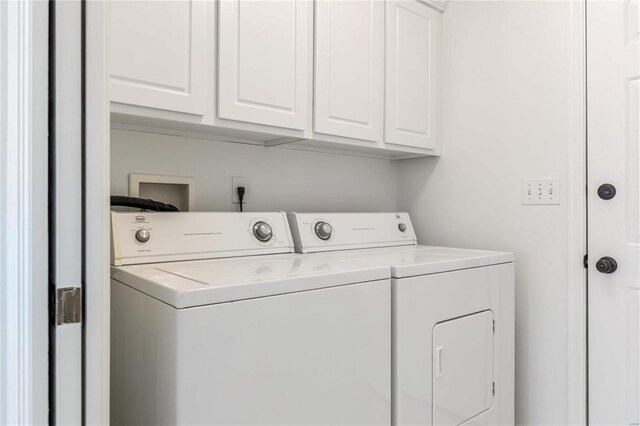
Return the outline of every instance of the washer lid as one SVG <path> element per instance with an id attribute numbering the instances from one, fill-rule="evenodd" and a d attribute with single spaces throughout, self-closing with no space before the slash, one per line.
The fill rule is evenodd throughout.
<path id="1" fill-rule="evenodd" d="M 351 250 L 322 254 L 315 254 L 316 257 L 338 257 L 343 260 L 372 265 L 390 265 L 392 278 L 403 278 L 413 276 L 446 272 L 477 267 L 513 262 L 514 258 L 513 253 L 489 251 L 418 245 L 390 248 Z"/>
<path id="2" fill-rule="evenodd" d="M 111 273 L 112 278 L 177 308 L 183 308 L 269 296 L 384 279 L 388 279 L 390 275 L 389 266 L 371 266 L 319 257 L 292 254 L 234 258 L 112 267 Z"/>

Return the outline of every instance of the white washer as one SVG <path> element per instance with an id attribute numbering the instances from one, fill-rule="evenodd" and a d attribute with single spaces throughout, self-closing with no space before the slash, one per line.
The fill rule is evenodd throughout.
<path id="1" fill-rule="evenodd" d="M 112 213 L 112 240 L 111 417 L 113 424 L 253 424 L 390 424 L 390 390 L 390 284 L 388 267 L 374 267 L 295 254 L 285 213 Z"/>
<path id="2" fill-rule="evenodd" d="M 362 264 L 390 266 L 392 283 L 392 423 L 400 425 L 483 425 L 514 424 L 514 269 L 512 253 L 460 249 L 417 245 L 417 240 L 408 213 L 290 213 L 289 218 L 296 248 L 299 253 L 317 253 L 308 257 L 338 259 Z"/>

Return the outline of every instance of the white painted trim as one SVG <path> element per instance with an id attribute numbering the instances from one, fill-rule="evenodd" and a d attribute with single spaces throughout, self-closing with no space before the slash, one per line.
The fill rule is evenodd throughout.
<path id="1" fill-rule="evenodd" d="M 569 205 L 568 236 L 568 350 L 568 425 L 585 425 L 587 418 L 587 370 L 586 357 L 587 353 L 586 338 L 587 311 L 586 286 L 586 271 L 582 264 L 582 258 L 586 250 L 586 119 L 586 44 L 585 27 L 586 23 L 585 0 L 570 2 L 570 36 L 569 117 L 569 168 L 568 201 Z"/>
<path id="2" fill-rule="evenodd" d="M 123 116 L 112 113 L 110 125 L 112 129 L 132 131 L 145 133 L 165 135 L 204 140 L 213 142 L 234 143 L 245 144 L 257 146 L 264 146 L 276 136 L 272 135 L 268 135 L 269 141 L 244 139 L 226 135 L 218 135 L 201 131 L 186 130 L 182 123 L 174 122 L 168 127 L 163 127 L 156 121 L 152 119 L 154 125 L 144 125 L 122 122 Z M 142 121 L 147 119 L 137 117 L 133 117 L 133 121 Z M 291 138 L 297 141 L 298 138 Z"/>
<path id="3" fill-rule="evenodd" d="M 48 268 L 47 225 L 48 73 L 48 3 L 35 0 L 24 1 L 0 2 L 0 424 L 48 424 Z"/>
<path id="4" fill-rule="evenodd" d="M 387 155 L 381 155 L 371 152 L 361 151 L 357 152 L 347 149 L 342 150 L 337 148 L 333 148 L 317 146 L 311 146 L 301 145 L 294 143 L 277 145 L 271 147 L 267 147 L 267 149 L 278 149 L 298 151 L 312 152 L 320 154 L 345 156 L 349 157 L 366 158 L 380 160 L 391 160 L 392 158 Z"/>
<path id="5" fill-rule="evenodd" d="M 110 326 L 110 286 L 109 282 L 110 242 L 109 238 L 110 230 L 109 200 L 110 188 L 110 128 L 108 78 L 108 38 L 109 9 L 107 1 L 86 1 L 86 8 L 86 148 L 86 218 L 87 236 L 85 257 L 86 263 L 84 288 L 86 305 L 85 330 L 85 414 L 84 423 L 90 425 L 109 425 Z"/>
<path id="6" fill-rule="evenodd" d="M 55 50 L 51 63 L 53 77 L 49 80 L 55 92 L 50 105 L 55 109 L 51 117 L 54 121 L 50 138 L 50 198 L 54 201 L 49 207 L 50 239 L 50 272 L 51 286 L 58 290 L 65 288 L 79 288 L 82 284 L 83 249 L 82 244 L 82 118 L 82 0 L 67 0 L 51 2 L 51 9 L 55 14 L 49 34 L 54 38 Z M 83 376 L 83 338 L 83 323 L 68 323 L 57 326 L 51 335 L 55 349 L 53 355 L 54 362 L 51 366 L 53 379 L 52 422 L 61 425 L 82 424 Z"/>

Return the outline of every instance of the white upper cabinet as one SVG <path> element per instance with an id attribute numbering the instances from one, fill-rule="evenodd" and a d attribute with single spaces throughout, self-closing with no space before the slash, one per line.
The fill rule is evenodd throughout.
<path id="1" fill-rule="evenodd" d="M 439 150 L 440 146 L 441 130 L 440 70 L 441 38 L 441 12 L 415 0 L 386 0 L 386 85 L 385 108 L 385 142 L 410 147 Z"/>
<path id="2" fill-rule="evenodd" d="M 343 0 L 341 1 L 317 1 L 315 13 L 315 73 L 314 132 L 373 141 L 382 141 L 384 101 L 384 2 L 379 0 Z"/>
<path id="3" fill-rule="evenodd" d="M 309 95 L 312 17 L 312 3 L 307 0 L 226 0 L 218 2 L 218 118 L 301 130 L 308 129 L 310 99 Z"/>
<path id="4" fill-rule="evenodd" d="M 211 54 L 207 50 L 207 5 L 205 1 L 110 1 L 110 81 L 111 101 L 122 104 L 146 107 L 162 110 L 202 116 L 206 110 L 208 69 L 206 57 Z"/>
<path id="5" fill-rule="evenodd" d="M 330 151 L 338 150 L 398 158 L 420 155 L 441 155 L 441 104 L 440 93 L 441 13 L 447 5 L 443 0 L 120 0 L 110 2 L 110 87 L 114 125 L 136 126 L 174 132 L 193 132 L 232 141 L 274 146 L 293 142 L 301 148 Z"/>

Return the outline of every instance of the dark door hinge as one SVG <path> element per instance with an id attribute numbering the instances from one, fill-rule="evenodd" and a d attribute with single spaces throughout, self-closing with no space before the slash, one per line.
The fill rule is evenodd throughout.
<path id="1" fill-rule="evenodd" d="M 55 324 L 56 326 L 73 323 L 80 323 L 82 320 L 82 288 L 76 287 L 69 287 L 67 288 L 60 288 L 56 290 L 55 307 Z"/>
<path id="2" fill-rule="evenodd" d="M 495 382 L 493 382 L 492 385 L 492 395 L 495 396 Z"/>
<path id="3" fill-rule="evenodd" d="M 585 269 L 588 269 L 588 254 L 585 254 L 583 258 L 583 265 Z"/>

